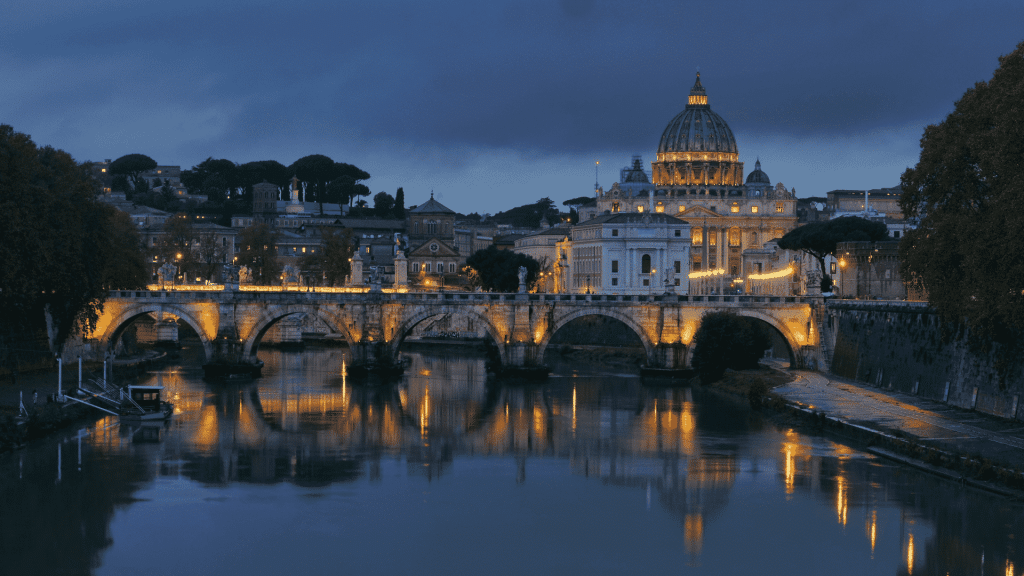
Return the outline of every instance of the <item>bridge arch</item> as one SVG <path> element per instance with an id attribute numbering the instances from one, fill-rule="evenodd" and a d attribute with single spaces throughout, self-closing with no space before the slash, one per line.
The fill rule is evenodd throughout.
<path id="1" fill-rule="evenodd" d="M 480 313 L 473 309 L 464 309 L 463 307 L 453 308 L 446 306 L 421 310 L 405 319 L 398 326 L 391 341 L 389 354 L 392 360 L 396 359 L 399 350 L 406 337 L 414 327 L 429 318 L 445 314 L 456 314 L 466 316 L 482 323 L 488 333 L 493 339 L 499 351 L 502 366 L 506 366 L 508 362 L 508 355 L 505 345 L 505 336 L 491 321 L 486 315 Z"/>
<path id="2" fill-rule="evenodd" d="M 277 322 L 285 317 L 300 314 L 307 314 L 312 315 L 322 321 L 332 330 L 343 335 L 349 345 L 356 343 L 359 339 L 354 339 L 350 331 L 340 317 L 321 306 L 313 305 L 285 305 L 268 307 L 253 326 L 245 340 L 243 351 L 243 357 L 253 356 L 258 348 L 258 344 L 267 331 Z"/>
<path id="3" fill-rule="evenodd" d="M 176 316 L 187 323 L 196 332 L 202 343 L 207 361 L 213 358 L 214 351 L 212 342 L 204 327 L 203 323 L 186 307 L 170 304 L 139 304 L 129 306 L 119 312 L 109 323 L 105 332 L 97 338 L 99 355 L 104 355 L 120 338 L 127 326 L 138 317 L 153 313 L 164 314 Z"/>
<path id="4" fill-rule="evenodd" d="M 786 343 L 789 349 L 790 360 L 791 366 L 797 366 L 799 355 L 800 345 L 799 341 L 788 326 L 773 316 L 760 311 L 756 309 L 736 308 L 717 310 L 734 312 L 738 315 L 748 317 L 759 320 L 767 324 L 778 332 Z"/>
<path id="5" fill-rule="evenodd" d="M 574 311 L 558 318 L 546 332 L 538 345 L 538 357 L 542 357 L 551 339 L 557 331 L 573 320 L 587 316 L 604 316 L 620 321 L 631 329 L 639 338 L 644 348 L 646 357 L 649 365 L 654 359 L 655 345 L 651 341 L 646 332 L 633 318 L 614 309 L 601 309 L 588 307 L 583 309 Z"/>

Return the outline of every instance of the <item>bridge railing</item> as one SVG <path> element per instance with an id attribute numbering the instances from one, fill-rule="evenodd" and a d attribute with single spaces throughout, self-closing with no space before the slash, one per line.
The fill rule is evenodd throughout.
<path id="1" fill-rule="evenodd" d="M 476 292 L 404 292 L 382 293 L 338 293 L 283 291 L 279 292 L 267 291 L 186 291 L 116 290 L 109 293 L 109 298 L 154 302 L 193 302 L 197 301 L 218 302 L 363 302 L 369 300 L 380 301 L 454 303 L 536 302 L 587 305 L 595 303 L 618 303 L 630 305 L 640 303 L 685 304 L 763 305 L 820 303 L 823 299 L 819 296 L 724 295 L 668 295 L 577 294 L 537 293 L 532 294 Z"/>

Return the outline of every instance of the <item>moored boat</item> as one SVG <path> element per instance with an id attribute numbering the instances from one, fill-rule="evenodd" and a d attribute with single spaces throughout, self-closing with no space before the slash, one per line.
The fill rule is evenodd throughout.
<path id="1" fill-rule="evenodd" d="M 173 404 L 162 400 L 161 396 L 162 386 L 141 386 L 133 385 L 128 387 L 128 394 L 121 403 L 119 415 L 122 420 L 164 420 L 170 417 L 173 412 Z"/>

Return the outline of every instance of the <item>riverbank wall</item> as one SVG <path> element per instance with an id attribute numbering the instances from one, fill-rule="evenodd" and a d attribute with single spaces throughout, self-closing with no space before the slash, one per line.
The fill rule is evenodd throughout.
<path id="1" fill-rule="evenodd" d="M 1005 360 L 999 349 L 980 350 L 971 346 L 966 333 L 943 321 L 926 303 L 894 301 L 833 301 L 828 303 L 825 331 L 821 334 L 832 341 L 829 371 L 835 375 L 856 380 L 882 389 L 917 395 L 961 408 L 971 409 L 1009 419 L 1024 420 L 1024 410 L 1019 406 L 1024 393 L 1024 364 L 1018 359 Z"/>

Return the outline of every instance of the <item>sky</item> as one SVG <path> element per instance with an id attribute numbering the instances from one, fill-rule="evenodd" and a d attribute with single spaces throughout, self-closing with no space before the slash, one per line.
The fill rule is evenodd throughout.
<path id="1" fill-rule="evenodd" d="M 210 157 L 235 161 L 276 160 L 286 165 L 307 154 L 322 154 L 367 170 L 371 192 L 405 190 L 407 207 L 434 197 L 460 213 L 493 213 L 548 197 L 557 203 L 593 193 L 595 180 L 607 190 L 636 153 L 650 170 L 662 131 L 684 107 L 698 69 L 711 106 L 732 128 L 747 174 L 757 158 L 771 179 L 807 198 L 836 189 L 857 190 L 896 186 L 903 170 L 916 164 L 923 127 L 943 120 L 966 89 L 991 77 L 999 58 L 1024 40 L 1024 1 L 874 2 L 589 0 L 428 2 L 256 1 L 5 0 L 0 30 L 0 121 L 44 144 L 66 150 L 79 161 L 113 159 L 129 153 L 144 153 L 163 165 L 193 166 Z"/>

